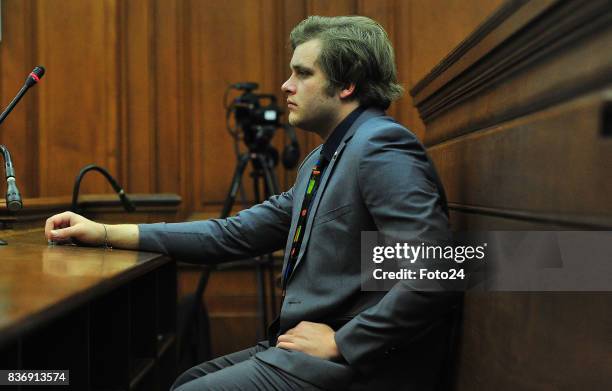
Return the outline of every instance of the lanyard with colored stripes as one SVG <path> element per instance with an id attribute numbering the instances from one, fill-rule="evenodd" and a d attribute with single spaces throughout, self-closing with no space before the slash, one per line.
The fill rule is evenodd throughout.
<path id="1" fill-rule="evenodd" d="M 287 283 L 298 257 L 304 234 L 304 230 L 306 223 L 309 209 L 311 202 L 315 195 L 319 185 L 321 177 L 321 173 L 325 162 L 325 160 L 322 156 L 313 168 L 301 208 L 296 230 L 294 235 L 287 266 L 285 272 L 283 282 L 283 290 L 285 290 Z"/>

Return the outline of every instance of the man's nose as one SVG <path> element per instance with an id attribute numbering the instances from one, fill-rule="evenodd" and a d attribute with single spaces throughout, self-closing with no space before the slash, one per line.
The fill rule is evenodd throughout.
<path id="1" fill-rule="evenodd" d="M 289 94 L 290 94 L 294 93 L 295 89 L 294 85 L 291 81 L 291 77 L 288 79 L 282 84 L 281 89 L 284 93 Z"/>

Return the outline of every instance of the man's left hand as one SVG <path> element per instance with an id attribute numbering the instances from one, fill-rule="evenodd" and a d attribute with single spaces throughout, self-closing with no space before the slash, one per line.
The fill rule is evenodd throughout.
<path id="1" fill-rule="evenodd" d="M 335 333 L 333 329 L 326 324 L 301 321 L 296 327 L 289 329 L 286 333 L 279 336 L 276 347 L 290 350 L 299 351 L 317 357 L 328 360 L 334 360 L 339 358 L 340 354 L 334 339 Z"/>

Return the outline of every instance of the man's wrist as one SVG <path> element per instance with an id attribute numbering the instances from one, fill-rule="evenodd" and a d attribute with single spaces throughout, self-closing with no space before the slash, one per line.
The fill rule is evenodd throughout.
<path id="1" fill-rule="evenodd" d="M 111 227 L 109 225 L 103 224 L 102 225 L 104 231 L 103 244 L 102 242 L 103 247 L 110 249 L 112 248 L 112 246 L 109 237 L 109 231 Z"/>
<path id="2" fill-rule="evenodd" d="M 137 225 L 131 224 L 114 224 L 112 225 L 105 225 L 106 231 L 106 246 L 111 247 L 125 249 L 138 249 L 139 241 L 139 233 Z"/>

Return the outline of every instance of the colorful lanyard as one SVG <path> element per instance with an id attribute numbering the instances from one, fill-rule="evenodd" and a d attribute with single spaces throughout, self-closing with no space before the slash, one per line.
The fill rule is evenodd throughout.
<path id="1" fill-rule="evenodd" d="M 301 208 L 293 241 L 283 279 L 283 291 L 285 291 L 288 281 L 288 279 L 292 272 L 298 257 L 303 238 L 309 209 L 311 202 L 315 195 L 321 180 L 322 171 L 327 161 L 321 156 L 313 168 L 308 184 Z"/>

